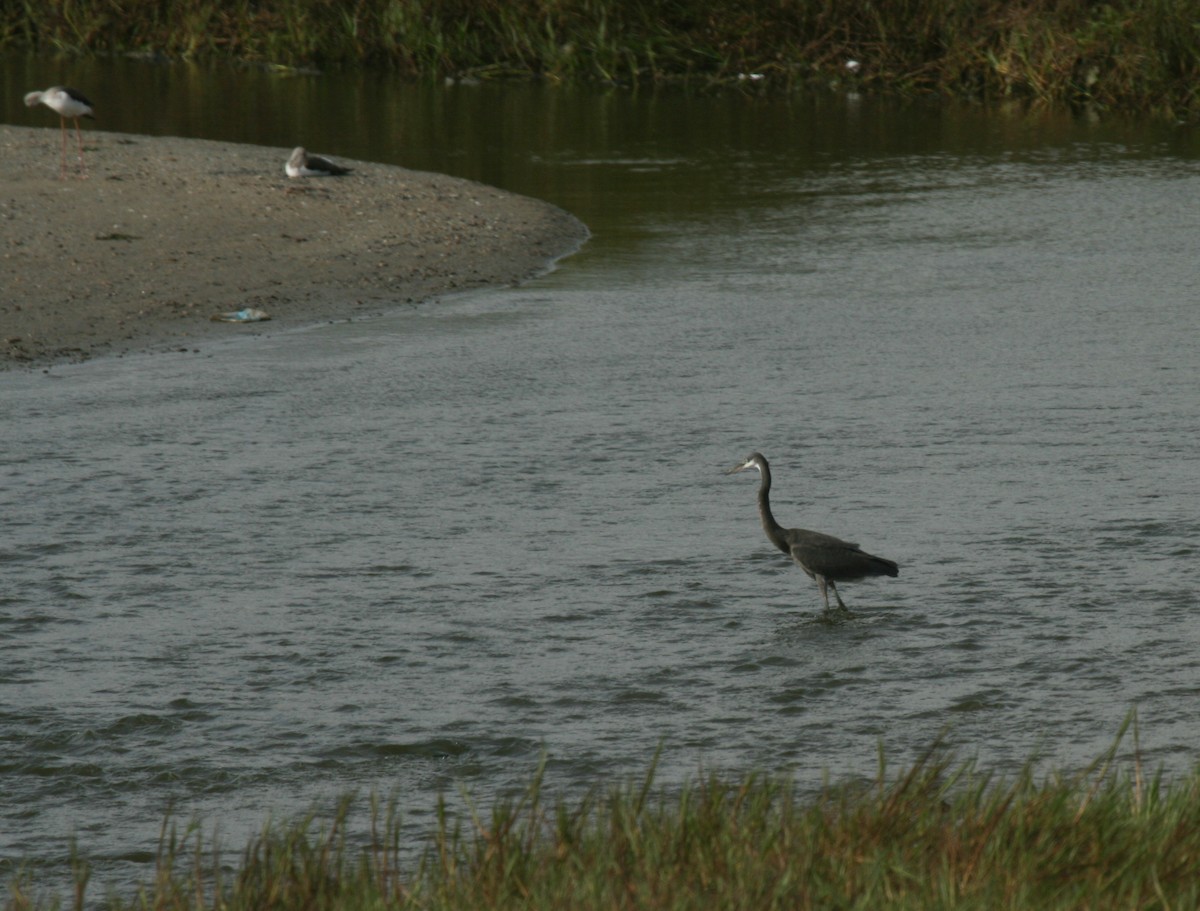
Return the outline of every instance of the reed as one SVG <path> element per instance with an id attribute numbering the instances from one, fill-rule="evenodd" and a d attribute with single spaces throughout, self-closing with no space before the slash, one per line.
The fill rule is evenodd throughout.
<path id="1" fill-rule="evenodd" d="M 1015 4 L 1002 0 L 641 0 L 176 0 L 168 4 L 97 0 L 23 0 L 0 9 L 0 47 L 79 53 L 130 53 L 232 58 L 292 66 L 386 66 L 415 77 L 532 77 L 619 82 L 682 79 L 722 82 L 753 74 L 763 77 L 757 84 L 792 89 L 852 81 L 861 88 L 954 94 L 982 100 L 1011 99 L 1145 111 L 1183 117 L 1195 111 L 1200 83 L 1200 17 L 1193 0 L 1063 0 Z M 863 67 L 851 77 L 844 64 L 853 58 Z"/>
<path id="2" fill-rule="evenodd" d="M 353 831 L 350 799 L 342 800 L 324 825 L 309 817 L 286 826 L 264 828 L 232 870 L 223 865 L 216 847 L 205 844 L 199 828 L 164 825 L 156 876 L 134 896 L 110 896 L 110 908 L 167 911 L 303 909 L 581 909 L 936 909 L 949 908 L 1122 909 L 1198 906 L 1200 898 L 1200 773 L 1168 786 L 1159 776 L 1146 780 L 1136 754 L 1131 764 L 1116 763 L 1117 744 L 1080 775 L 1036 777 L 1031 764 L 1013 778 L 1000 779 L 935 748 L 909 768 L 890 776 L 882 759 L 875 782 L 856 787 L 827 786 L 820 794 L 801 798 L 783 777 L 754 774 L 730 781 L 711 774 L 670 794 L 654 787 L 653 770 L 642 781 L 570 802 L 545 800 L 540 769 L 525 793 L 482 811 L 453 814 L 441 803 L 435 831 L 420 861 L 404 866 L 396 805 L 371 800 L 363 831 Z M 19 878 L 10 886 L 7 910 L 28 911 L 53 904 L 30 897 L 27 883 Z M 74 908 L 83 910 L 88 879 L 87 863 L 73 855 Z"/>

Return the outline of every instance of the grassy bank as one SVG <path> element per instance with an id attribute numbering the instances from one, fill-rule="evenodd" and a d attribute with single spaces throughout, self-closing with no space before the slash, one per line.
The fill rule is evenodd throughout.
<path id="1" fill-rule="evenodd" d="M 1059 104 L 1089 104 L 1182 117 L 1197 112 L 1200 87 L 1200 8 L 1191 0 L 1043 0 L 1017 4 L 1004 0 L 707 0 L 183 0 L 129 5 L 122 0 L 21 0 L 0 11 L 0 47 L 95 53 L 126 52 L 244 59 L 290 65 L 383 65 L 414 76 L 535 76 L 632 82 L 683 78 L 723 81 L 757 73 L 762 84 L 789 88 L 850 78 L 866 87 L 952 94 L 985 100 L 1020 98 Z M 861 61 L 862 69 L 851 75 L 846 61 Z"/>
<path id="2" fill-rule="evenodd" d="M 404 868 L 396 814 L 375 803 L 356 833 L 344 802 L 330 824 L 299 823 L 267 831 L 244 850 L 238 865 L 224 866 L 196 829 L 164 831 L 157 876 L 135 896 L 112 896 L 113 908 L 234 911 L 412 908 L 453 911 L 488 909 L 817 909 L 1120 909 L 1198 907 L 1200 894 L 1200 774 L 1174 784 L 1143 779 L 1139 764 L 1117 771 L 1109 754 L 1082 775 L 1038 780 L 1031 771 L 1003 781 L 934 752 L 908 770 L 857 788 L 828 787 L 821 795 L 800 799 L 783 779 L 752 775 L 732 782 L 713 776 L 669 796 L 656 792 L 649 782 L 571 803 L 545 804 L 536 780 L 524 796 L 455 825 L 444 811 L 421 863 Z M 19 877 L 10 884 L 9 911 L 46 907 Z M 88 865 L 77 857 L 72 863 L 76 909 L 87 901 Z"/>

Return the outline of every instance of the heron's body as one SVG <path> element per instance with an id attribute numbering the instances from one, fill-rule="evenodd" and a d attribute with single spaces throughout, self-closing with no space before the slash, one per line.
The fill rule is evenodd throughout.
<path id="1" fill-rule="evenodd" d="M 92 103 L 77 90 L 61 86 L 55 86 L 45 90 L 29 92 L 24 97 L 25 106 L 32 107 L 42 104 L 59 114 L 62 131 L 62 151 L 60 176 L 65 178 L 66 166 L 66 148 L 67 142 L 66 119 L 74 119 L 78 143 L 78 158 L 81 175 L 86 176 L 79 119 L 83 117 L 95 119 Z"/>
<path id="2" fill-rule="evenodd" d="M 285 172 L 289 178 L 335 176 L 339 176 L 349 173 L 350 169 L 338 165 L 322 157 L 308 154 L 303 147 L 296 147 L 285 164 Z"/>
<path id="3" fill-rule="evenodd" d="M 769 500 L 771 477 L 769 464 L 761 454 L 755 452 L 742 463 L 729 470 L 730 474 L 753 468 L 760 472 L 761 480 L 758 495 L 759 513 L 764 530 L 769 540 L 792 559 L 808 576 L 817 582 L 827 611 L 829 609 L 828 590 L 832 588 L 839 607 L 846 608 L 836 588 L 836 582 L 856 580 L 871 576 L 898 576 L 898 565 L 893 561 L 866 553 L 858 545 L 824 533 L 798 528 L 784 528 L 778 524 L 772 513 Z"/>

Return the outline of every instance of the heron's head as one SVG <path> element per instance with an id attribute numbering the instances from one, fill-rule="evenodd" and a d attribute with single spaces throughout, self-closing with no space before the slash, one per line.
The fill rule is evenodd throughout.
<path id="1" fill-rule="evenodd" d="M 757 451 L 751 454 L 742 462 L 729 469 L 726 473 L 729 474 L 737 473 L 749 469 L 755 469 L 761 472 L 763 466 L 766 462 L 765 458 Z"/>

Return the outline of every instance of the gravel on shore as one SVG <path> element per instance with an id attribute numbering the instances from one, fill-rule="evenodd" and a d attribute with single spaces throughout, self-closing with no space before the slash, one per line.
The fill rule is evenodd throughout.
<path id="1" fill-rule="evenodd" d="M 344 177 L 288 179 L 282 168 L 291 150 L 209 141 L 84 131 L 87 178 L 79 179 L 74 136 L 69 136 L 67 179 L 60 179 L 60 131 L 0 125 L 0 146 L 7 172 L 0 194 L 0 369 L 77 361 L 138 351 L 179 350 L 231 334 L 263 332 L 383 312 L 391 306 L 478 287 L 513 284 L 537 274 L 584 243 L 588 231 L 577 219 L 553 205 L 465 180 L 387 165 L 336 159 L 353 171 Z M 239 324 L 213 321 L 213 316 L 246 309 L 264 310 L 271 321 Z"/>

